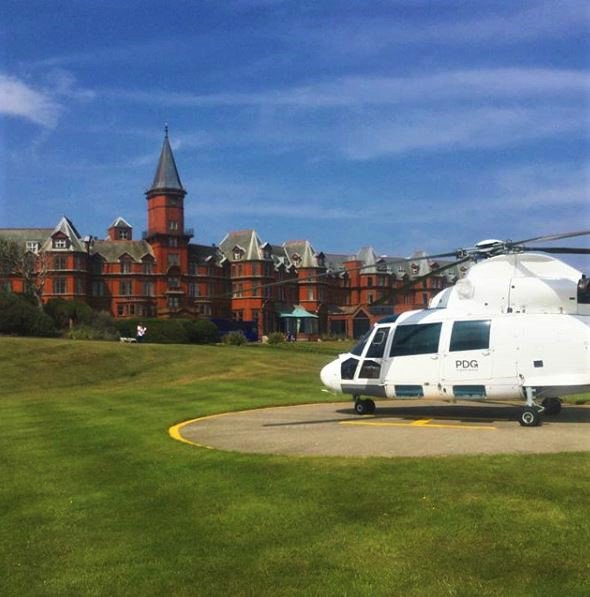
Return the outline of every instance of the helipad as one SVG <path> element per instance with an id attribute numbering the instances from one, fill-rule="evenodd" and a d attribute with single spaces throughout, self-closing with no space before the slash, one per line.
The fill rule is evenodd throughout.
<path id="1" fill-rule="evenodd" d="M 460 454 L 540 453 L 590 451 L 590 406 L 565 405 L 559 415 L 544 418 L 543 425 L 535 428 L 522 428 L 517 421 L 519 406 L 482 404 L 474 406 L 450 405 L 445 403 L 410 400 L 402 403 L 387 401 L 377 403 L 376 415 L 361 417 L 355 414 L 350 403 L 326 403 L 270 408 L 229 413 L 185 421 L 169 429 L 171 436 L 192 445 L 228 451 L 305 456 L 374 456 L 397 457 L 440 456 Z"/>

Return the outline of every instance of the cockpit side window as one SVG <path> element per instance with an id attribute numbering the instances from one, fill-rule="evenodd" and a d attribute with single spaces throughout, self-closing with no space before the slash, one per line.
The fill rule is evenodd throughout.
<path id="1" fill-rule="evenodd" d="M 430 324 L 403 325 L 397 326 L 391 347 L 390 356 L 393 357 L 437 353 L 441 331 L 442 323 L 432 323 Z"/>
<path id="2" fill-rule="evenodd" d="M 484 350 L 489 348 L 489 344 L 491 320 L 478 320 L 476 321 L 460 321 L 454 322 L 452 332 L 450 344 L 450 352 L 473 350 Z"/>
<path id="3" fill-rule="evenodd" d="M 370 346 L 366 354 L 366 358 L 382 358 L 384 354 L 385 347 L 387 340 L 390 328 L 386 327 L 387 328 L 381 328 L 376 331 Z"/>

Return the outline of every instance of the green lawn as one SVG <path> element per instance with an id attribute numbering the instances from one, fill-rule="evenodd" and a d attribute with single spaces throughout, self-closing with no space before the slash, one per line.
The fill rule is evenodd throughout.
<path id="1" fill-rule="evenodd" d="M 590 454 L 384 459 L 298 458 L 220 453 L 170 440 L 167 430 L 173 423 L 211 413 L 266 405 L 333 400 L 333 396 L 320 391 L 319 369 L 342 345 L 335 344 L 264 347 L 215 347 L 144 345 L 0 338 L 0 595 L 353 595 L 590 595 Z"/>

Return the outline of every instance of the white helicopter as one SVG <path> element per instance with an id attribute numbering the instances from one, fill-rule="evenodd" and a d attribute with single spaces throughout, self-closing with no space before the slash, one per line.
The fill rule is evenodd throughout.
<path id="1" fill-rule="evenodd" d="M 321 381 L 330 390 L 353 395 L 356 414 L 372 414 L 375 410 L 374 400 L 362 396 L 403 399 L 430 399 L 483 401 L 524 400 L 525 405 L 519 417 L 520 425 L 527 427 L 540 425 L 543 414 L 557 414 L 561 409 L 561 396 L 590 391 L 590 280 L 578 270 L 555 258 L 541 253 L 590 254 L 590 250 L 565 247 L 523 247 L 527 243 L 540 240 L 547 241 L 590 234 L 590 230 L 535 238 L 517 242 L 492 240 L 482 241 L 472 249 L 437 255 L 430 258 L 454 255 L 458 260 L 426 275 L 432 275 L 469 260 L 476 261 L 465 277 L 433 297 L 427 309 L 406 312 L 383 319 L 374 326 L 349 353 L 343 354 L 321 370 Z"/>

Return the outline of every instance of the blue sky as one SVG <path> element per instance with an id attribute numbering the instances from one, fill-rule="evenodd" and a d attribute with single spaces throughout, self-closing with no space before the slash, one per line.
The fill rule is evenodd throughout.
<path id="1" fill-rule="evenodd" d="M 317 250 L 350 253 L 367 244 L 386 255 L 410 255 L 416 248 L 434 252 L 470 245 L 484 238 L 516 239 L 590 227 L 590 6 L 586 1 L 387 0 L 343 1 L 294 0 L 72 1 L 4 0 L 0 34 L 0 227 L 52 226 L 66 214 L 83 234 L 102 236 L 116 216 L 124 216 L 140 234 L 146 223 L 144 192 L 152 182 L 166 121 L 182 181 L 187 190 L 186 225 L 195 229 L 195 242 L 218 243 L 228 231 L 255 227 L 262 239 L 273 243 L 308 238 Z"/>

